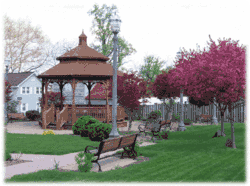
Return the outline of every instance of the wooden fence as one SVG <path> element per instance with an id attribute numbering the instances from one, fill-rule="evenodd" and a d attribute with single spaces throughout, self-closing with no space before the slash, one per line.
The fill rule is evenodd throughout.
<path id="1" fill-rule="evenodd" d="M 196 115 L 205 114 L 209 115 L 213 115 L 213 108 L 214 108 L 213 104 L 208 106 L 204 106 L 200 108 L 196 106 L 189 104 L 184 104 L 184 119 L 188 118 L 193 121 L 197 121 L 196 119 Z M 162 104 L 156 104 L 152 105 L 145 105 L 143 110 L 143 106 L 141 104 L 138 111 L 134 111 L 139 115 L 143 115 L 146 119 L 150 112 L 156 110 L 160 110 L 163 115 L 165 115 L 165 119 L 171 119 L 171 113 L 166 113 L 166 110 L 164 110 L 164 105 Z M 244 123 L 246 119 L 246 110 L 245 112 L 246 106 L 244 102 L 241 105 L 234 109 L 234 122 L 239 123 Z M 181 112 L 181 107 L 180 103 L 174 104 L 172 112 L 176 114 Z M 230 116 L 229 113 L 228 108 L 227 108 L 224 115 L 224 122 L 230 122 L 228 118 Z M 221 117 L 220 112 L 218 108 L 216 108 L 216 117 L 219 123 L 220 121 L 221 123 Z M 163 119 L 163 118 L 164 117 L 160 118 Z"/>

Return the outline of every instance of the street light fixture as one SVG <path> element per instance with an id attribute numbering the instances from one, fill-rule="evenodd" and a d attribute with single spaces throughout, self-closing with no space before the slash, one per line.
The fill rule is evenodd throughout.
<path id="1" fill-rule="evenodd" d="M 114 44 L 113 63 L 113 75 L 112 94 L 112 99 L 113 97 L 112 104 L 112 129 L 109 135 L 110 138 L 114 138 L 119 136 L 119 134 L 117 130 L 117 122 L 116 124 L 117 118 L 117 49 L 118 39 L 117 34 L 119 33 L 120 29 L 120 25 L 121 21 L 118 15 L 117 16 L 115 11 L 115 14 L 111 16 L 110 20 L 109 21 L 111 25 L 111 29 L 114 34 Z"/>
<path id="2" fill-rule="evenodd" d="M 5 61 L 6 69 L 5 75 L 5 79 L 8 83 L 8 72 L 10 63 L 10 59 L 6 59 Z M 5 113 L 5 122 L 8 122 L 8 116 L 7 118 L 8 111 L 7 110 L 8 104 L 9 103 L 5 102 L 5 111 L 4 109 Z M 5 96 L 6 98 L 6 95 Z"/>
<path id="3" fill-rule="evenodd" d="M 184 119 L 183 115 L 184 116 L 183 112 L 184 112 L 183 97 L 183 89 L 181 89 L 180 92 L 180 97 L 181 109 L 180 122 L 178 126 L 177 131 L 185 131 L 186 129 L 184 123 Z M 177 56 L 180 60 L 181 58 L 181 49 L 179 49 L 179 51 L 177 52 Z"/>

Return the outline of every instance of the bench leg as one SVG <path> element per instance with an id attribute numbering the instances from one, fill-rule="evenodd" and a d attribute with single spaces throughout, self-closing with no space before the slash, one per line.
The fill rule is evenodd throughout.
<path id="1" fill-rule="evenodd" d="M 98 162 L 94 162 L 97 163 L 99 167 L 99 171 L 97 172 L 102 172 L 100 164 Z"/>
<path id="2" fill-rule="evenodd" d="M 125 158 L 123 156 L 124 153 L 125 153 L 130 157 L 128 158 L 132 158 L 135 159 L 137 156 L 137 152 L 133 149 L 126 150 L 124 147 L 124 151 L 122 154 L 121 159 Z"/>
<path id="3" fill-rule="evenodd" d="M 128 152 L 129 158 L 131 158 L 135 159 L 137 156 L 137 152 L 134 150 L 132 150 Z"/>

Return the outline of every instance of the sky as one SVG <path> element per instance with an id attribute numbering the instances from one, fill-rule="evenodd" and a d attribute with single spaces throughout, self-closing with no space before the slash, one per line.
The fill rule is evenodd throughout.
<path id="1" fill-rule="evenodd" d="M 185 1 L 181 0 L 177 1 L 142 1 L 116 1 L 112 0 L 104 1 L 89 1 L 75 0 L 67 1 L 63 0 L 43 1 L 37 4 L 37 1 L 28 0 L 16 1 L 10 0 L 2 2 L 1 9 L 2 14 L 6 15 L 15 20 L 22 19 L 29 20 L 33 26 L 39 26 L 43 32 L 50 40 L 53 43 L 64 40 L 71 41 L 77 41 L 83 29 L 87 37 L 87 44 L 95 42 L 95 37 L 90 30 L 92 25 L 93 16 L 89 16 L 88 12 L 92 9 L 94 4 L 98 4 L 101 7 L 104 3 L 108 6 L 116 5 L 118 9 L 118 14 L 121 20 L 121 25 L 120 34 L 136 49 L 136 53 L 124 59 L 124 67 L 128 69 L 138 70 L 139 66 L 144 64 L 144 56 L 151 55 L 158 57 L 166 62 L 163 67 L 172 66 L 180 47 L 187 49 L 196 49 L 197 43 L 202 48 L 206 47 L 209 39 L 209 33 L 216 42 L 219 38 L 230 38 L 234 40 L 239 40 L 241 44 L 246 45 L 246 40 L 249 34 L 247 31 L 248 24 L 246 24 L 249 1 L 240 1 L 236 3 L 233 1 Z M 160 99 L 152 98 L 148 104 L 161 103 Z M 183 101 L 188 101 L 185 97 Z"/>
<path id="2" fill-rule="evenodd" d="M 102 6 L 104 3 L 110 6 L 115 3 L 118 9 L 118 14 L 122 20 L 121 24 L 120 35 L 124 37 L 138 52 L 126 58 L 124 67 L 135 69 L 143 64 L 143 60 L 146 55 L 153 55 L 168 62 L 163 67 L 174 65 L 172 64 L 180 47 L 187 49 L 196 49 L 196 44 L 200 45 L 201 48 L 205 47 L 209 38 L 209 34 L 216 41 L 220 38 L 230 38 L 234 40 L 239 40 L 240 44 L 249 46 L 249 5 L 249 1 L 245 0 L 239 1 L 220 1 L 216 0 L 204 1 L 181 0 L 175 1 L 147 1 L 149 0 L 139 1 L 132 0 L 120 1 L 108 0 L 104 1 L 90 0 L 92 1 L 74 0 L 67 1 L 63 0 L 45 0 L 41 1 L 27 0 L 10 0 L 1 2 L 0 6 L 2 15 L 6 15 L 15 20 L 22 19 L 26 19 L 30 20 L 33 26 L 39 26 L 53 44 L 64 39 L 68 41 L 77 41 L 83 29 L 88 38 L 88 45 L 96 40 L 90 29 L 92 25 L 93 17 L 88 15 L 88 11 L 93 8 L 94 3 Z M 4 64 L 3 42 L 2 41 L 1 58 L 2 64 Z M 3 39 L 3 20 L 1 20 L 1 36 Z M 150 104 L 156 103 L 160 103 L 158 99 L 153 99 Z M 2 72 L 5 70 L 1 64 Z"/>

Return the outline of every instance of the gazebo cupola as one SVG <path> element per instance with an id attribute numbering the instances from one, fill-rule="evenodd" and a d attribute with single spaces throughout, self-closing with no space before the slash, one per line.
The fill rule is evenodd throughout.
<path id="1" fill-rule="evenodd" d="M 87 46 L 87 37 L 82 30 L 82 33 L 79 37 L 79 45 L 84 45 L 84 41 Z"/>

